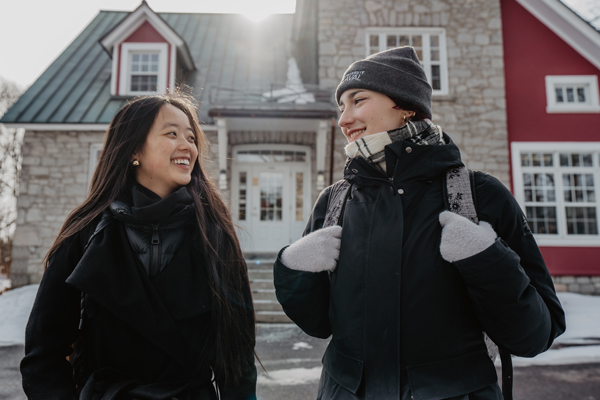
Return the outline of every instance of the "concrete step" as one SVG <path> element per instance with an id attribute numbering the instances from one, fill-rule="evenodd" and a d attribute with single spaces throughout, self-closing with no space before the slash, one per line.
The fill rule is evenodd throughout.
<path id="1" fill-rule="evenodd" d="M 255 299 L 253 300 L 255 311 L 283 311 L 281 306 L 278 302 L 277 300 L 257 300 Z"/>
<path id="2" fill-rule="evenodd" d="M 252 296 L 254 300 L 270 300 L 277 301 L 275 291 L 274 289 L 256 289 L 252 288 Z"/>
<path id="3" fill-rule="evenodd" d="M 251 287 L 254 291 L 255 288 L 256 290 L 261 289 L 270 289 L 274 290 L 275 288 L 274 283 L 272 279 L 251 279 L 250 282 Z"/>
<path id="4" fill-rule="evenodd" d="M 268 323 L 289 323 L 293 322 L 282 312 L 272 311 L 260 311 L 256 312 L 256 316 L 257 322 Z"/>
<path id="5" fill-rule="evenodd" d="M 249 269 L 248 271 L 248 275 L 250 280 L 255 279 L 269 279 L 273 280 L 273 273 L 272 269 Z"/>

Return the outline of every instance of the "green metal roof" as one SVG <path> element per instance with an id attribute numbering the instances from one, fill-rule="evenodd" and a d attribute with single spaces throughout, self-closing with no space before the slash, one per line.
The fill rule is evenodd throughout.
<path id="1" fill-rule="evenodd" d="M 287 62 L 292 52 L 290 47 L 294 16 L 290 14 L 273 15 L 261 23 L 255 23 L 240 15 L 225 14 L 159 13 L 160 17 L 178 33 L 186 43 L 197 68 L 183 77 L 177 76 L 177 81 L 192 86 L 201 106 L 200 120 L 206 123 L 212 122 L 208 112 L 211 105 L 208 93 L 212 87 L 229 88 L 237 90 L 267 91 L 275 83 L 285 83 L 287 76 Z M 128 12 L 102 11 L 30 87 L 3 117 L 0 122 L 8 123 L 107 124 L 126 100 L 122 97 L 115 97 L 110 94 L 112 60 L 99 43 L 101 38 L 127 16 Z M 227 104 L 227 97 L 219 96 L 220 105 Z"/>

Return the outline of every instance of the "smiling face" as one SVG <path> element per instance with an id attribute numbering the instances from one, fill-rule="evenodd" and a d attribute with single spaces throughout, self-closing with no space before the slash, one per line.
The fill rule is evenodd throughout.
<path id="1" fill-rule="evenodd" d="M 342 94 L 340 98 L 340 107 L 341 113 L 338 124 L 341 128 L 343 133 L 349 142 L 353 142 L 362 137 L 399 128 L 405 124 L 404 117 L 407 119 L 415 113 L 411 111 L 406 111 L 400 108 L 387 96 L 381 93 L 365 89 L 349 89 Z"/>
<path id="2" fill-rule="evenodd" d="M 166 104 L 161 107 L 153 124 L 149 131 L 142 149 L 131 158 L 139 160 L 140 166 L 136 168 L 136 179 L 138 183 L 149 189 L 163 198 L 182 186 L 187 185 L 191 179 L 191 173 L 198 156 L 198 151 L 193 130 L 185 113 L 173 105 Z"/>

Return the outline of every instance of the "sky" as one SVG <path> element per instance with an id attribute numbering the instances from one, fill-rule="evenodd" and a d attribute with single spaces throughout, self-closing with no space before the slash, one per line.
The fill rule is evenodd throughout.
<path id="1" fill-rule="evenodd" d="M 43 72 L 96 16 L 100 10 L 111 10 L 132 11 L 141 4 L 140 0 L 0 0 L 0 77 L 13 81 L 25 88 L 34 82 Z M 146 0 L 150 7 L 157 12 L 195 12 L 218 13 L 240 13 L 256 19 L 262 14 L 271 13 L 294 13 L 296 0 Z"/>
<path id="2" fill-rule="evenodd" d="M 100 10 L 113 10 L 132 11 L 142 2 L 139 0 L 0 0 L 0 77 L 16 82 L 24 89 L 34 82 L 42 73 L 95 17 Z M 157 12 L 202 12 L 241 13 L 256 17 L 266 13 L 294 13 L 296 0 L 147 0 L 150 7 Z M 561 0 L 581 13 L 588 14 L 596 7 L 596 11 L 600 14 L 599 0 Z"/>

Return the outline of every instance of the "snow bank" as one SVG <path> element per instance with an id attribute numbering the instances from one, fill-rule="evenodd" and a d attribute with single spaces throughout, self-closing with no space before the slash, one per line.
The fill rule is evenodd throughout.
<path id="1" fill-rule="evenodd" d="M 0 346 L 19 344 L 24 344 L 24 336 L 25 328 L 37 291 L 39 285 L 31 285 L 20 288 L 10 290 L 0 295 Z"/>
<path id="2" fill-rule="evenodd" d="M 306 384 L 314 381 L 318 381 L 320 378 L 322 367 L 318 366 L 319 367 L 307 368 L 295 368 L 278 370 L 272 371 L 267 374 L 262 374 L 257 377 L 257 385 L 277 385 L 284 386 Z"/>

